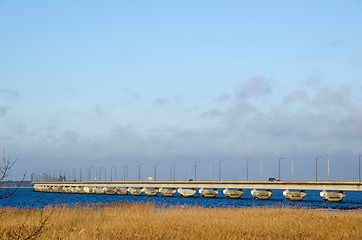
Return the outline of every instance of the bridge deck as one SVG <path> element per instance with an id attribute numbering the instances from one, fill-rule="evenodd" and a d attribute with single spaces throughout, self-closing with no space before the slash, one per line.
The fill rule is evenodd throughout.
<path id="1" fill-rule="evenodd" d="M 32 181 L 33 184 L 56 186 L 81 186 L 104 187 L 144 187 L 153 188 L 157 187 L 170 188 L 217 188 L 254 189 L 276 189 L 305 190 L 323 190 L 362 191 L 362 186 L 361 182 L 355 181 L 347 181 L 343 182 L 339 181 L 317 181 L 319 182 L 311 181 L 58 181 L 40 182 Z"/>

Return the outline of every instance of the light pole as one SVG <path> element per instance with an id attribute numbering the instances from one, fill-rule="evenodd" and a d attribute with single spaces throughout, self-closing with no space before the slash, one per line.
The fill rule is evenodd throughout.
<path id="1" fill-rule="evenodd" d="M 154 181 L 157 181 L 157 165 L 160 163 L 157 163 L 153 165 L 154 167 Z"/>
<path id="2" fill-rule="evenodd" d="M 102 166 L 100 167 L 99 168 L 99 180 L 101 181 L 102 180 L 101 176 L 102 176 L 101 174 L 102 172 L 102 168 L 104 171 L 104 179 L 103 180 L 106 180 L 106 176 L 107 178 L 106 173 L 106 168 Z"/>
<path id="3" fill-rule="evenodd" d="M 188 164 L 188 177 L 189 181 L 191 177 L 191 171 L 190 164 Z"/>
<path id="4" fill-rule="evenodd" d="M 235 181 L 236 180 L 235 177 L 235 172 L 236 164 L 236 160 L 234 160 L 233 173 L 233 180 Z"/>
<path id="5" fill-rule="evenodd" d="M 262 162 L 263 164 L 262 160 L 259 160 L 260 164 L 260 181 L 262 181 L 262 165 L 263 167 Z"/>
<path id="6" fill-rule="evenodd" d="M 246 176 L 248 182 L 248 162 L 252 160 L 253 159 L 247 159 L 246 164 Z"/>
<path id="7" fill-rule="evenodd" d="M 195 181 L 194 179 L 195 183 L 197 179 L 197 169 L 196 166 L 197 168 L 197 163 L 201 162 L 199 161 L 195 161 Z"/>
<path id="8" fill-rule="evenodd" d="M 91 177 L 93 177 L 91 175 L 92 169 L 95 169 L 92 167 L 91 166 L 88 170 L 88 181 L 91 181 Z"/>
<path id="9" fill-rule="evenodd" d="M 293 182 L 293 171 L 294 173 L 293 166 L 293 161 L 291 158 L 291 179 Z"/>
<path id="10" fill-rule="evenodd" d="M 80 170 L 80 181 L 82 181 L 82 176 L 83 168 L 78 169 Z"/>
<path id="11" fill-rule="evenodd" d="M 278 164 L 279 167 L 278 168 L 279 170 L 278 179 L 280 182 L 280 162 L 283 158 L 284 159 L 286 158 L 282 157 L 280 159 L 279 157 Z"/>
<path id="12" fill-rule="evenodd" d="M 117 177 L 117 170 L 115 166 L 113 164 L 111 167 L 111 182 L 113 179 L 113 168 L 114 170 L 114 178 L 116 181 Z"/>
<path id="13" fill-rule="evenodd" d="M 138 181 L 140 181 L 141 177 L 141 166 L 144 164 L 141 164 L 137 165 L 138 169 Z"/>
<path id="14" fill-rule="evenodd" d="M 317 156 L 316 159 L 316 183 L 317 181 L 317 169 L 318 165 L 317 164 L 318 158 L 323 158 L 323 156 Z"/>
<path id="15" fill-rule="evenodd" d="M 210 177 L 210 181 L 212 181 L 211 172 L 211 168 L 212 166 L 210 161 L 209 165 Z"/>
<path id="16" fill-rule="evenodd" d="M 128 165 L 123 165 L 124 174 L 123 175 L 124 181 L 128 180 Z"/>
<path id="17" fill-rule="evenodd" d="M 361 159 L 362 155 L 360 155 L 359 158 L 359 182 L 361 182 Z"/>
<path id="18" fill-rule="evenodd" d="M 174 162 L 173 166 L 174 164 L 173 169 L 174 173 L 173 171 L 174 181 L 176 181 L 175 173 L 176 171 L 175 172 L 175 167 L 178 162 Z"/>
<path id="19" fill-rule="evenodd" d="M 172 164 L 168 164 L 170 168 L 170 181 L 172 181 Z"/>
<path id="20" fill-rule="evenodd" d="M 224 162 L 224 160 L 219 160 L 219 181 L 221 181 L 221 162 Z"/>
<path id="21" fill-rule="evenodd" d="M 329 159 L 327 160 L 328 162 L 328 182 L 330 179 L 330 167 L 329 163 L 330 163 Z"/>

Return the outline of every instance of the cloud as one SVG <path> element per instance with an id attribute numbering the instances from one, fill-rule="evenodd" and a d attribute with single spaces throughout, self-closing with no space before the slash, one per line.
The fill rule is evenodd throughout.
<path id="1" fill-rule="evenodd" d="M 212 109 L 211 109 L 202 113 L 201 116 L 209 118 L 213 118 L 221 116 L 223 114 L 220 111 L 214 108 Z"/>
<path id="2" fill-rule="evenodd" d="M 312 76 L 308 76 L 305 82 L 305 85 L 308 87 L 319 87 L 320 85 L 320 80 L 318 76 L 316 75 L 310 75 Z"/>
<path id="3" fill-rule="evenodd" d="M 356 68 L 360 68 L 362 65 L 362 50 L 358 50 L 360 51 L 356 51 L 355 55 L 351 57 L 350 57 L 349 61 L 352 66 Z"/>
<path id="4" fill-rule="evenodd" d="M 266 81 L 264 77 L 260 77 L 256 76 L 258 77 L 251 77 L 249 80 L 235 88 L 235 94 L 238 99 L 245 99 L 252 96 L 259 96 L 271 92 L 271 87 L 268 81 Z"/>
<path id="5" fill-rule="evenodd" d="M 98 104 L 93 107 L 93 111 L 96 115 L 100 117 L 104 116 L 105 111 L 103 106 L 102 106 Z"/>
<path id="6" fill-rule="evenodd" d="M 0 106 L 0 117 L 4 117 L 7 113 L 10 108 L 6 106 Z"/>
<path id="7" fill-rule="evenodd" d="M 307 92 L 303 90 L 298 90 L 300 91 L 295 91 L 289 94 L 285 97 L 284 98 L 283 102 L 286 104 L 293 103 L 293 102 L 297 102 L 306 103 L 304 104 L 310 103 L 310 100 Z"/>
<path id="8" fill-rule="evenodd" d="M 0 98 L 7 101 L 16 101 L 19 97 L 20 95 L 18 91 L 11 89 L 1 88 L 0 91 Z"/>
<path id="9" fill-rule="evenodd" d="M 160 106 L 164 106 L 172 103 L 173 104 L 175 105 L 175 103 L 179 105 L 181 103 L 182 97 L 180 96 L 173 96 L 171 97 L 166 97 L 158 98 L 154 99 L 153 104 Z"/>
<path id="10" fill-rule="evenodd" d="M 337 39 L 331 42 L 330 43 L 331 46 L 335 46 L 343 44 L 343 40 L 339 39 Z"/>
<path id="11" fill-rule="evenodd" d="M 350 90 L 350 87 L 341 87 L 340 89 L 336 90 L 325 89 L 318 93 L 312 100 L 314 105 L 319 107 L 324 106 L 346 106 L 348 103 L 349 94 Z"/>
<path id="12" fill-rule="evenodd" d="M 154 104 L 159 106 L 163 106 L 169 103 L 170 102 L 170 98 L 166 97 L 164 98 L 156 98 L 153 102 Z"/>
<path id="13" fill-rule="evenodd" d="M 133 91 L 126 87 L 125 89 L 124 87 L 124 93 L 129 96 L 132 97 L 132 98 L 137 100 L 142 99 L 142 95 L 139 93 L 135 91 Z"/>
<path id="14" fill-rule="evenodd" d="M 250 117 L 251 116 L 258 113 L 258 109 L 247 101 L 243 101 L 228 108 L 224 115 L 225 122 L 226 122 L 232 126 L 232 127 L 236 126 L 243 125 L 244 121 Z"/>
<path id="15" fill-rule="evenodd" d="M 222 94 L 215 99 L 215 101 L 220 102 L 226 101 L 230 99 L 230 95 L 225 93 Z"/>

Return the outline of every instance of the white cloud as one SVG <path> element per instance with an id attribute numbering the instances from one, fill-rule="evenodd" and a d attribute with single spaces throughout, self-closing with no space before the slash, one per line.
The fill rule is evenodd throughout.
<path id="1" fill-rule="evenodd" d="M 6 101 L 15 101 L 19 98 L 20 94 L 17 90 L 2 88 L 0 90 L 0 99 L 2 99 Z"/>
<path id="2" fill-rule="evenodd" d="M 325 89 L 320 92 L 314 97 L 312 101 L 314 105 L 319 106 L 345 106 L 348 104 L 348 100 L 350 89 L 349 87 L 341 87 L 340 89 L 336 90 Z"/>
<path id="3" fill-rule="evenodd" d="M 223 114 L 217 109 L 213 108 L 209 110 L 202 113 L 201 116 L 209 118 L 213 118 L 221 116 Z"/>
<path id="4" fill-rule="evenodd" d="M 0 106 L 0 117 L 4 117 L 10 108 L 6 106 Z"/>
<path id="5" fill-rule="evenodd" d="M 163 106 L 169 103 L 170 102 L 170 98 L 166 97 L 164 98 L 157 98 L 154 100 L 154 104 L 159 106 Z"/>
<path id="6" fill-rule="evenodd" d="M 286 104 L 292 103 L 294 102 L 309 103 L 310 101 L 309 97 L 307 92 L 303 90 L 297 90 L 299 91 L 295 91 L 289 94 L 285 97 L 284 98 L 283 102 Z"/>
<path id="7" fill-rule="evenodd" d="M 265 80 L 265 78 L 263 77 L 257 76 L 255 77 L 251 77 L 249 80 L 235 88 L 235 94 L 238 99 L 245 99 L 251 96 L 259 96 L 271 92 L 271 87 L 269 81 Z"/>

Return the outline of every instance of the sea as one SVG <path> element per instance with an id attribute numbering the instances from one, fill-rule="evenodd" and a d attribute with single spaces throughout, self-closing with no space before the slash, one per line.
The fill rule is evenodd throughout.
<path id="1" fill-rule="evenodd" d="M 308 191 L 306 197 L 301 201 L 289 201 L 282 195 L 283 190 L 273 190 L 273 194 L 269 200 L 255 200 L 251 194 L 249 189 L 244 189 L 245 193 L 240 199 L 228 199 L 222 193 L 222 189 L 219 189 L 219 194 L 214 198 L 203 198 L 198 192 L 192 197 L 187 198 L 179 196 L 177 192 L 174 197 L 153 196 L 109 195 L 84 194 L 64 193 L 35 192 L 33 188 L 19 188 L 11 197 L 0 200 L 0 207 L 10 207 L 30 209 L 33 208 L 41 208 L 52 205 L 62 205 L 66 204 L 70 206 L 77 204 L 96 203 L 113 203 L 117 202 L 140 203 L 151 203 L 160 206 L 172 207 L 176 205 L 181 206 L 195 206 L 208 208 L 229 207 L 289 207 L 328 210 L 362 210 L 362 191 L 346 191 L 346 197 L 340 202 L 327 202 L 323 201 L 319 194 L 321 192 L 312 190 Z M 0 194 L 4 189 L 0 190 Z"/>

